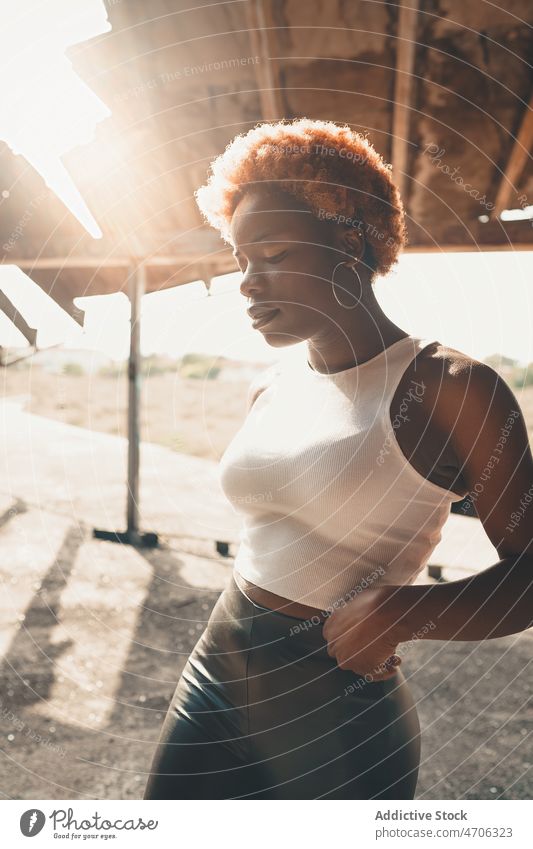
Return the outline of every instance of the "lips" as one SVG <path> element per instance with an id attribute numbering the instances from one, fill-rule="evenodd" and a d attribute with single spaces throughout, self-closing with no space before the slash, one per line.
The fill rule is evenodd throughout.
<path id="1" fill-rule="evenodd" d="M 274 312 L 278 310 L 262 305 L 253 305 L 247 309 L 247 313 L 252 319 L 259 318 L 266 315 Z"/>
<path id="2" fill-rule="evenodd" d="M 268 323 L 279 313 L 279 309 L 267 307 L 263 305 L 253 305 L 247 310 L 247 314 L 252 318 L 252 327 L 256 329 Z"/>

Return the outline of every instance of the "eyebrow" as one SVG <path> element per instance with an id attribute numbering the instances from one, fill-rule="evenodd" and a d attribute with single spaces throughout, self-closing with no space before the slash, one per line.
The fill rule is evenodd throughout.
<path id="1" fill-rule="evenodd" d="M 274 235 L 278 235 L 283 231 L 276 230 L 272 231 L 267 231 L 262 233 L 258 238 L 251 242 L 245 244 L 255 244 L 260 242 L 264 240 L 268 237 L 272 237 Z M 239 251 L 234 249 L 232 253 L 235 255 Z"/>

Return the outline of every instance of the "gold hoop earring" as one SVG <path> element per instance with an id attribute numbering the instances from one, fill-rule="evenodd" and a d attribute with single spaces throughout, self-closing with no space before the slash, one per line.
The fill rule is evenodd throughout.
<path id="1" fill-rule="evenodd" d="M 333 295 L 338 304 L 345 309 L 353 309 L 358 306 L 362 298 L 363 293 L 362 282 L 359 273 L 356 268 L 354 262 L 340 261 L 335 267 L 332 274 L 331 283 Z M 353 304 L 350 305 L 342 303 L 339 299 L 336 292 L 336 285 L 334 279 L 335 272 L 339 265 L 343 265 L 351 269 L 357 278 L 360 290 L 360 294 Z"/>

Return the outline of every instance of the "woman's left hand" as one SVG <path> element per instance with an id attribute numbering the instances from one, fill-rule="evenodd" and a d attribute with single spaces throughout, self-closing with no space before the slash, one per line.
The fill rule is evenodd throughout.
<path id="1" fill-rule="evenodd" d="M 374 681 L 385 680 L 392 677 L 401 663 L 401 658 L 396 654 L 397 646 L 401 639 L 395 624 L 390 602 L 395 587 L 388 586 L 380 588 L 366 589 L 357 596 L 331 612 L 323 625 L 322 632 L 328 643 L 327 653 L 336 659 L 340 668 L 349 669 Z"/>

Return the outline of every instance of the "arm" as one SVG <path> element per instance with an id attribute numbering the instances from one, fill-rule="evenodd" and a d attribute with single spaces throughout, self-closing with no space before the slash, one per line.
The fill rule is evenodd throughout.
<path id="1" fill-rule="evenodd" d="M 490 367 L 475 362 L 469 369 L 452 376 L 437 415 L 451 438 L 461 471 L 486 532 L 501 558 L 495 565 L 466 579 L 440 584 L 390 587 L 386 602 L 393 626 L 401 640 L 410 639 L 415 632 L 424 631 L 424 638 L 443 640 L 482 640 L 514 634 L 533 626 L 533 461 L 524 419 L 515 396 L 505 382 Z M 436 627 L 424 630 L 424 624 L 431 621 Z"/>
<path id="2" fill-rule="evenodd" d="M 323 633 L 328 642 L 328 653 L 336 658 L 340 666 L 363 674 L 378 669 L 377 679 L 385 679 L 394 675 L 384 663 L 396 650 L 398 643 L 413 639 L 454 640 L 484 640 L 520 632 L 533 625 L 533 461 L 525 423 L 517 401 L 507 384 L 489 366 L 470 360 L 467 368 L 452 367 L 444 379 L 441 374 L 438 396 L 434 409 L 438 425 L 451 440 L 462 476 L 476 505 L 476 509 L 485 530 L 501 558 L 496 564 L 480 573 L 459 581 L 427 585 L 383 586 L 369 589 L 330 616 L 323 627 Z"/>

